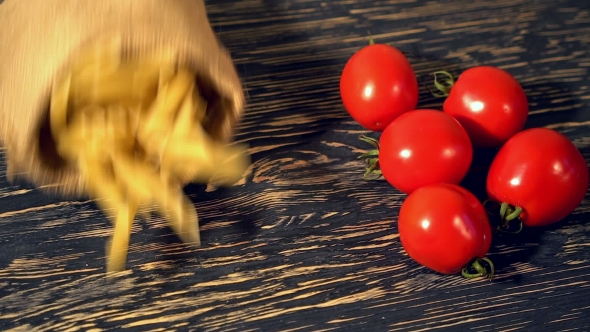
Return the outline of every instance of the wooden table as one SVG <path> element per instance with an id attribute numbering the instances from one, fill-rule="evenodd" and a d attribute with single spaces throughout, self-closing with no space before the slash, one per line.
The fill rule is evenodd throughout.
<path id="1" fill-rule="evenodd" d="M 363 164 L 355 158 L 367 147 L 356 138 L 365 131 L 344 112 L 339 95 L 339 75 L 347 59 L 367 42 L 368 30 L 378 42 L 391 44 L 408 53 L 421 83 L 429 84 L 432 71 L 443 69 L 457 74 L 470 66 L 488 64 L 502 67 L 517 77 L 526 89 L 531 107 L 527 127 L 546 126 L 567 134 L 588 159 L 590 155 L 590 54 L 590 2 L 571 0 L 378 1 L 222 0 L 208 2 L 209 13 L 216 32 L 232 52 L 248 93 L 248 114 L 236 139 L 252 146 L 253 172 L 239 184 L 226 190 L 194 186 L 187 188 L 200 214 L 204 247 L 190 251 L 178 241 L 161 219 L 135 223 L 127 273 L 110 282 L 104 279 L 104 248 L 112 226 L 90 201 L 62 201 L 25 185 L 14 185 L 0 177 L 0 329 L 6 331 L 99 331 L 103 330 L 182 331 L 431 331 L 590 331 L 590 204 L 588 200 L 563 222 L 548 228 L 528 230 L 519 237 L 497 237 L 490 254 L 498 270 L 495 280 L 466 280 L 459 276 L 438 275 L 408 259 L 397 236 L 397 213 L 404 197 L 383 181 L 362 181 Z M 442 102 L 422 88 L 420 108 L 440 108 Z M 486 175 L 485 167 L 469 175 L 465 185 L 479 183 Z M 474 166 L 486 166 L 489 160 L 478 158 Z M 481 196 L 481 187 L 472 189 Z"/>

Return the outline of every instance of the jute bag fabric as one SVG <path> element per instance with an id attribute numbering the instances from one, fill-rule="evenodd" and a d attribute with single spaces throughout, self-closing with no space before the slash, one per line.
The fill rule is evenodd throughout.
<path id="1" fill-rule="evenodd" d="M 4 146 L 7 159 L 9 178 L 21 177 L 34 185 L 64 196 L 85 196 L 85 186 L 75 167 L 67 164 L 57 155 L 48 124 L 48 109 L 52 85 L 66 70 L 79 53 L 101 40 L 120 38 L 125 58 L 135 59 L 159 50 L 174 50 L 178 57 L 178 64 L 187 66 L 197 73 L 199 85 L 203 88 L 201 92 L 209 101 L 208 120 L 204 127 L 214 139 L 224 142 L 229 142 L 242 115 L 245 101 L 242 87 L 230 55 L 216 37 L 212 29 L 202 0 L 6 0 L 0 3 L 0 143 Z"/>

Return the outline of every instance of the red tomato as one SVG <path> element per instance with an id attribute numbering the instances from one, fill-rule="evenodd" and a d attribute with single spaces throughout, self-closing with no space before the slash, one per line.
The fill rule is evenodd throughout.
<path id="1" fill-rule="evenodd" d="M 401 243 L 408 255 L 418 263 L 440 273 L 447 274 L 453 274 L 459 272 L 470 262 L 474 259 L 483 258 L 487 253 L 491 245 L 492 232 L 485 209 L 475 196 L 467 190 L 455 184 L 436 184 L 423 187 L 410 194 L 402 205 L 398 220 L 398 229 Z"/>
<path id="2" fill-rule="evenodd" d="M 521 207 L 524 211 L 519 215 L 525 226 L 545 226 L 561 220 L 574 211 L 583 200 L 588 189 L 589 175 L 585 159 L 573 143 L 564 135 L 556 131 L 545 128 L 534 128 L 520 132 L 508 141 L 499 151 L 492 163 L 487 178 L 487 191 L 490 199 L 502 203 L 507 203 L 515 207 Z"/>
<path id="3" fill-rule="evenodd" d="M 417 79 L 410 63 L 403 53 L 394 47 L 382 44 L 374 44 L 365 47 L 357 52 L 349 59 L 344 68 L 340 80 L 340 93 L 345 108 L 354 120 L 367 129 L 374 131 L 383 131 L 387 125 L 402 113 L 415 109 L 417 105 L 419 92 Z"/>
<path id="4" fill-rule="evenodd" d="M 391 123 L 381 134 L 378 161 L 383 177 L 394 187 L 404 193 L 408 194 L 421 187 L 426 185 L 443 182 L 459 184 L 468 172 L 473 156 L 473 150 L 469 137 L 457 120 L 442 112 L 434 110 L 415 110 L 403 114 Z"/>
<path id="5" fill-rule="evenodd" d="M 523 129 L 528 116 L 529 107 L 525 92 L 517 80 L 507 72 L 499 68 L 488 66 L 477 66 L 464 71 L 452 87 L 449 95 L 443 105 L 443 111 L 457 119 L 463 126 L 468 133 L 475 147 L 499 147 L 514 135 Z"/>

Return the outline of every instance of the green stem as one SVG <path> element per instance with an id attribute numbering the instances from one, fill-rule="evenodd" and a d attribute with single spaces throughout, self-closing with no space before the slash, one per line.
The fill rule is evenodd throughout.
<path id="1" fill-rule="evenodd" d="M 520 217 L 523 211 L 524 211 L 522 207 L 514 206 L 510 205 L 509 203 L 503 202 L 500 207 L 500 217 L 501 221 L 499 227 L 498 225 L 497 230 L 504 233 L 515 234 L 519 233 L 523 230 L 524 226 Z M 518 230 L 514 232 L 510 230 L 513 223 L 517 223 L 518 227 Z"/>
<path id="2" fill-rule="evenodd" d="M 380 146 L 378 140 L 368 137 L 364 135 L 360 135 L 358 139 L 362 141 L 372 145 L 375 149 L 367 151 L 357 158 L 365 158 L 368 166 L 365 171 L 363 178 L 370 180 L 378 179 L 382 176 L 382 172 L 378 169 L 379 165 L 379 150 Z M 373 178 L 368 176 L 373 175 Z"/>
<path id="3" fill-rule="evenodd" d="M 379 150 L 375 150 L 377 149 L 373 150 L 370 150 L 363 154 L 358 157 L 359 159 L 364 158 L 376 156 L 378 156 L 379 152 Z M 370 160 L 372 159 L 367 159 Z"/>
<path id="4" fill-rule="evenodd" d="M 507 210 L 509 206 L 507 202 L 506 204 L 505 202 L 501 204 L 500 211 L 500 217 L 503 221 Z"/>
<path id="5" fill-rule="evenodd" d="M 369 45 L 373 45 L 375 44 L 375 40 L 374 39 L 371 35 L 370 31 L 367 31 L 369 35 Z M 404 51 L 400 51 L 402 50 L 399 51 L 407 57 L 409 56 L 409 53 Z"/>
<path id="6" fill-rule="evenodd" d="M 451 90 L 455 83 L 453 76 L 449 72 L 445 71 L 437 71 L 433 73 L 434 79 L 434 86 L 438 92 L 430 91 L 433 96 L 438 97 L 445 97 L 449 96 Z M 445 76 L 439 80 L 439 75 Z"/>
<path id="7" fill-rule="evenodd" d="M 472 267 L 481 275 L 486 274 L 487 272 L 487 270 L 480 264 L 478 260 L 476 260 L 472 263 Z"/>
<path id="8" fill-rule="evenodd" d="M 519 218 L 523 210 L 521 207 L 515 207 L 514 211 L 507 216 L 506 216 L 505 220 L 508 221 L 510 221 L 516 218 Z"/>
<path id="9" fill-rule="evenodd" d="M 376 170 L 379 164 L 376 162 L 372 164 L 371 164 L 366 170 L 363 176 L 363 178 L 371 180 L 371 179 L 375 179 L 379 178 L 382 174 L 380 170 Z M 372 174 L 375 176 L 371 177 L 370 177 L 368 176 Z"/>
<path id="10" fill-rule="evenodd" d="M 370 158 L 366 159 L 366 162 L 367 166 L 370 166 L 378 162 L 379 161 L 378 158 Z"/>
<path id="11" fill-rule="evenodd" d="M 359 140 L 363 141 L 372 145 L 377 149 L 379 149 L 379 144 L 378 140 L 369 137 L 364 135 L 360 135 L 359 138 Z"/>
<path id="12" fill-rule="evenodd" d="M 373 37 L 371 35 L 370 31 L 367 31 L 367 32 L 369 36 L 369 45 L 374 45 L 375 43 Z"/>
<path id="13" fill-rule="evenodd" d="M 493 263 L 488 257 L 479 258 L 474 260 L 470 265 L 463 268 L 462 272 L 462 276 L 468 279 L 471 279 L 481 277 L 486 277 L 491 280 L 494 276 L 495 272 L 495 268 Z M 489 267 L 489 271 L 480 263 L 485 262 Z M 473 273 L 470 273 L 469 270 L 471 268 L 477 272 Z"/>

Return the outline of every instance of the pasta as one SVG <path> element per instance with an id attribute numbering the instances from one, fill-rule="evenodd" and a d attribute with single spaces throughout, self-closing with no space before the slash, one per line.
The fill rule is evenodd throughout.
<path id="1" fill-rule="evenodd" d="M 67 75 L 54 86 L 51 99 L 49 122 L 59 155 L 77 168 L 83 178 L 89 194 L 114 224 L 114 232 L 106 248 L 107 272 L 122 271 L 125 267 L 132 223 L 137 215 L 148 216 L 152 213 L 160 213 L 183 242 L 200 246 L 200 238 L 197 213 L 190 200 L 181 189 L 186 182 L 208 182 L 213 176 L 222 184 L 236 183 L 250 164 L 244 146 L 228 146 L 211 139 L 202 127 L 207 118 L 207 103 L 200 94 L 195 82 L 196 74 L 185 68 L 178 68 L 172 52 L 152 55 L 136 61 L 122 61 L 120 43 L 113 41 L 100 44 L 80 56 Z"/>

